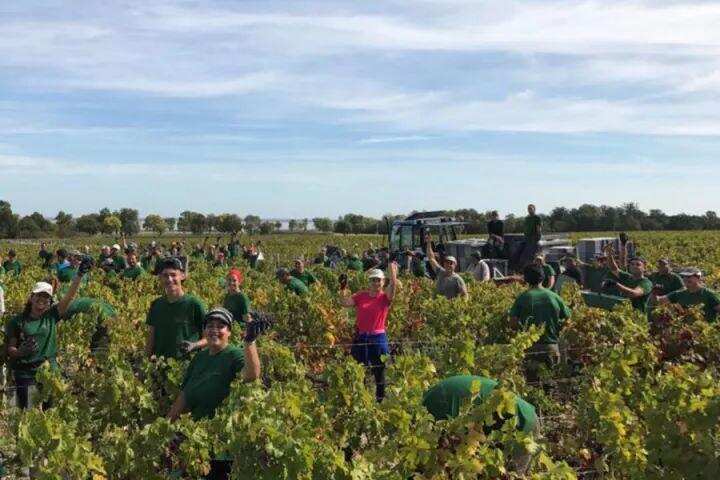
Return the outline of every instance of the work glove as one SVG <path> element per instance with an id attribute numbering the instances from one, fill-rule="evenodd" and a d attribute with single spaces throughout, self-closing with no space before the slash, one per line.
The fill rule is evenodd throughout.
<path id="1" fill-rule="evenodd" d="M 18 349 L 19 352 L 22 357 L 30 356 L 34 354 L 38 349 L 37 340 L 32 336 L 28 336 L 20 345 Z"/>
<path id="2" fill-rule="evenodd" d="M 246 328 L 245 332 L 244 341 L 247 343 L 251 343 L 255 341 L 259 336 L 269 329 L 272 325 L 269 319 L 265 318 L 257 318 L 246 324 Z"/>
<path id="3" fill-rule="evenodd" d="M 93 268 L 94 264 L 94 260 L 89 256 L 83 256 L 79 266 L 78 269 L 78 274 L 82 276 L 83 275 L 87 273 Z"/>

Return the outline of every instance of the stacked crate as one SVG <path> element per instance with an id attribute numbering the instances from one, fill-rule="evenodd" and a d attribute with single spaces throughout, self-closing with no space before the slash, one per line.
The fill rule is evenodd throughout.
<path id="1" fill-rule="evenodd" d="M 576 245 L 577 255 L 579 260 L 586 263 L 590 263 L 594 261 L 597 256 L 602 254 L 606 245 L 612 244 L 615 251 L 619 251 L 620 246 L 618 237 L 606 237 L 604 238 L 592 238 L 580 239 Z"/>

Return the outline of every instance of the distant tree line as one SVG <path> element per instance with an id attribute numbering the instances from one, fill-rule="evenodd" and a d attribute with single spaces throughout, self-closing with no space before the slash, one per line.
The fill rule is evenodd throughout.
<path id="1" fill-rule="evenodd" d="M 23 216 L 13 213 L 10 203 L 0 200 L 0 238 L 68 237 L 79 234 L 136 235 L 142 229 L 160 234 L 177 231 L 199 234 L 244 232 L 250 234 L 268 234 L 279 231 L 282 225 L 277 221 L 264 220 L 255 215 L 240 216 L 236 214 L 226 213 L 216 215 L 189 211 L 182 211 L 178 218 L 150 214 L 146 216 L 141 227 L 137 210 L 128 208 L 112 211 L 107 208 L 77 217 L 61 211 L 51 221 L 38 212 Z M 668 215 L 658 209 L 643 211 L 634 203 L 627 203 L 617 207 L 584 204 L 576 208 L 555 207 L 549 214 L 540 214 L 545 232 L 667 230 L 720 230 L 720 219 L 714 211 L 708 211 L 703 215 L 678 214 Z M 308 231 L 311 222 L 317 232 L 386 234 L 393 221 L 406 216 L 387 214 L 379 219 L 350 213 L 333 220 L 327 217 L 292 219 L 288 223 L 288 230 L 292 232 Z M 445 210 L 444 214 L 466 222 L 465 232 L 472 234 L 485 234 L 490 212 L 479 212 L 474 209 Z M 506 233 L 521 232 L 524 218 L 510 214 L 504 217 Z"/>

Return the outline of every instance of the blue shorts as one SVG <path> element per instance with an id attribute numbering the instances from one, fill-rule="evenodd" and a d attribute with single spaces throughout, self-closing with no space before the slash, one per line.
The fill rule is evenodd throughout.
<path id="1" fill-rule="evenodd" d="M 388 355 L 390 352 L 386 333 L 380 334 L 357 334 L 353 342 L 351 349 L 351 354 L 355 360 L 364 365 L 382 365 L 382 355 Z"/>

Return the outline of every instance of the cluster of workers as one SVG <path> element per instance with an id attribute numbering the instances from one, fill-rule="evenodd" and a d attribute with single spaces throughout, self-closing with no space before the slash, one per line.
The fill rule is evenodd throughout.
<path id="1" fill-rule="evenodd" d="M 156 274 L 164 293 L 152 302 L 146 317 L 147 334 L 145 351 L 148 357 L 191 358 L 179 394 L 167 415 L 172 420 L 187 412 L 195 419 L 211 417 L 229 393 L 231 383 L 239 377 L 244 381 L 255 381 L 262 373 L 255 340 L 271 325 L 250 309 L 250 300 L 242 290 L 243 272 L 239 268 L 231 267 L 226 276 L 226 292 L 222 305 L 208 310 L 201 300 L 183 289 L 189 266 L 182 259 L 183 244 L 173 244 L 169 248 L 151 244 L 142 253 L 136 244 L 104 246 L 95 260 L 87 252 L 58 250 L 53 255 L 43 243 L 38 257 L 53 273 L 53 281 L 38 281 L 29 293 L 24 309 L 5 322 L 5 355 L 14 380 L 17 404 L 22 408 L 30 407 L 37 369 L 46 362 L 57 368 L 57 328 L 61 321 L 92 310 L 108 318 L 117 315 L 112 307 L 98 300 L 75 297 L 94 264 L 109 274 L 131 279 L 144 274 Z M 416 256 L 406 256 L 405 268 L 379 250 L 363 253 L 363 260 L 341 251 L 323 251 L 313 263 L 333 262 L 334 267 L 344 262 L 347 269 L 364 271 L 370 284 L 367 289 L 351 293 L 344 274 L 340 276 L 338 300 L 343 306 L 355 309 L 356 333 L 351 350 L 352 357 L 367 367 L 374 379 L 377 402 L 382 402 L 385 395 L 385 365 L 390 352 L 386 330 L 388 314 L 401 284 L 398 276 L 415 274 L 412 264 Z M 686 307 L 701 304 L 709 321 L 713 321 L 720 310 L 719 295 L 704 287 L 700 270 L 688 269 L 674 274 L 667 259 L 659 260 L 658 271 L 646 277 L 646 262 L 634 253 L 626 239 L 621 253 L 609 248 L 595 262 L 608 269 L 603 288 L 630 299 L 634 307 L 643 310 L 655 304 L 676 303 Z M 563 324 L 572 312 L 555 291 L 556 277 L 564 275 L 582 284 L 581 263 L 572 256 L 566 257 L 562 272 L 555 272 L 539 254 L 525 265 L 521 274 L 528 288 L 518 296 L 509 312 L 510 323 L 520 328 L 531 324 L 545 327 L 542 336 L 528 354 L 527 373 L 529 380 L 536 377 L 540 364 L 555 365 L 561 360 L 558 340 Z M 498 384 L 494 380 L 469 375 L 446 378 L 427 391 L 422 402 L 437 420 L 459 415 L 461 405 L 469 400 L 481 403 Z M 457 272 L 457 259 L 435 251 L 430 236 L 425 239 L 426 271 L 432 272 L 437 293 L 453 301 L 465 301 L 469 295 L 464 279 Z M 292 269 L 278 268 L 277 277 L 292 294 L 305 295 L 320 283 L 302 258 L 297 258 Z M 197 245 L 192 253 L 216 263 L 219 253 L 258 259 L 258 245 L 242 246 L 233 238 L 227 246 Z M 537 430 L 537 420 L 533 406 L 517 397 L 518 428 L 530 434 Z M 9 250 L 0 275 L 18 275 L 23 268 L 13 252 Z M 208 478 L 227 478 L 232 467 L 228 461 L 214 460 Z M 473 277 L 481 282 L 490 279 L 479 255 L 472 269 Z M 519 451 L 512 459 L 516 471 L 527 469 L 530 459 L 527 452 Z M 243 325 L 243 342 L 230 343 L 233 322 Z M 531 241 L 539 227 L 532 222 L 529 231 Z M 501 233 L 496 224 L 493 235 Z"/>

